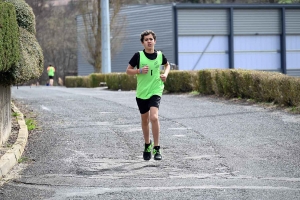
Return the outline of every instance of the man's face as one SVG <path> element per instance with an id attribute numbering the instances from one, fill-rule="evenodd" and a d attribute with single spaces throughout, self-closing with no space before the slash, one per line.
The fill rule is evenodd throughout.
<path id="1" fill-rule="evenodd" d="M 155 44 L 156 44 L 156 42 L 153 37 L 152 34 L 151 34 L 144 36 L 144 38 L 143 43 L 142 43 L 145 49 L 153 49 Z"/>

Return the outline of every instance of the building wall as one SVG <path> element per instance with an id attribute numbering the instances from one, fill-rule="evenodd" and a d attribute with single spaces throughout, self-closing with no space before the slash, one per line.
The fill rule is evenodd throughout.
<path id="1" fill-rule="evenodd" d="M 0 86 L 0 144 L 2 144 L 6 142 L 8 138 L 11 131 L 11 89 L 10 87 L 6 87 Z"/>
<path id="2" fill-rule="evenodd" d="M 178 48 L 178 57 L 174 60 L 178 59 L 179 69 L 186 70 L 195 70 L 211 68 L 217 68 L 221 69 L 232 68 L 285 72 L 289 75 L 300 76 L 300 37 L 300 6 L 288 5 L 228 5 L 182 4 L 174 5 L 175 18 L 178 22 L 174 26 L 178 36 L 177 44 Z"/>
<path id="3" fill-rule="evenodd" d="M 221 68 L 225 69 L 228 68 L 228 35 L 229 31 L 228 20 L 228 11 L 225 9 L 191 9 L 187 10 L 183 9 L 178 11 L 178 65 L 180 70 L 198 70 L 212 68 Z"/>
<path id="4" fill-rule="evenodd" d="M 288 9 L 284 12 L 286 13 L 286 18 L 285 16 L 286 22 L 286 46 L 287 56 L 286 60 L 287 64 L 287 74 L 295 76 L 300 76 L 300 69 L 299 71 L 300 65 L 299 66 L 300 60 L 300 9 Z"/>
<path id="5" fill-rule="evenodd" d="M 112 72 L 125 72 L 129 61 L 133 54 L 142 48 L 139 38 L 140 33 L 146 29 L 151 29 L 157 33 L 157 42 L 156 49 L 162 50 L 170 62 L 178 65 L 180 70 L 196 70 L 212 68 L 217 68 L 221 69 L 234 68 L 285 72 L 289 75 L 296 76 L 300 76 L 300 27 L 300 6 L 288 5 L 221 5 L 187 4 L 165 4 L 161 5 L 136 5 L 123 7 L 120 13 L 126 20 L 126 28 L 121 48 L 112 58 L 111 62 Z M 93 72 L 93 67 L 87 63 L 79 51 L 78 54 L 78 75 L 87 75 Z M 82 30 L 79 19 L 78 21 L 78 33 Z"/>
<path id="6" fill-rule="evenodd" d="M 174 45 L 174 41 L 172 8 L 172 4 L 163 4 L 161 5 L 134 5 L 123 7 L 120 12 L 120 16 L 126 20 L 120 20 L 120 26 L 125 26 L 125 28 L 122 35 L 118 37 L 122 37 L 121 42 L 121 48 L 117 51 L 115 55 L 112 55 L 111 64 L 111 72 L 125 72 L 129 61 L 136 51 L 143 50 L 143 47 L 140 41 L 140 35 L 142 31 L 147 30 L 153 30 L 156 34 L 157 38 L 157 42 L 155 48 L 162 51 L 165 55 L 169 62 L 174 62 L 175 54 Z M 93 72 L 93 68 L 86 60 L 83 52 L 85 49 L 79 43 L 78 56 L 78 75 L 87 75 Z M 84 28 L 83 23 L 82 16 L 77 16 L 77 23 L 78 41 L 84 37 L 83 32 Z"/>

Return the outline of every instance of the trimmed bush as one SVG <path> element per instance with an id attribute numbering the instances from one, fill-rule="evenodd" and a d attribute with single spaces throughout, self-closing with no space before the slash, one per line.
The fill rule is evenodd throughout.
<path id="1" fill-rule="evenodd" d="M 10 8 L 15 11 L 16 15 L 15 21 L 20 27 L 16 29 L 16 33 L 19 36 L 17 40 L 18 44 L 18 51 L 12 53 L 18 55 L 19 55 L 18 60 L 15 65 L 13 69 L 11 69 L 4 74 L 0 74 L 1 80 L 5 80 L 7 85 L 16 84 L 21 84 L 30 80 L 40 77 L 43 71 L 44 67 L 44 59 L 43 55 L 42 50 L 36 39 L 35 34 L 35 17 L 31 8 L 24 0 L 5 0 L 6 4 L 14 5 Z M 5 64 L 8 61 L 4 60 Z"/>
<path id="2" fill-rule="evenodd" d="M 0 3 L 0 73 L 4 73 L 9 71 L 15 71 L 12 69 L 10 70 L 11 67 L 15 67 L 17 64 L 19 60 L 19 34 L 18 25 L 16 21 L 16 13 L 13 5 L 9 3 Z M 1 79 L 2 83 L 5 78 L 0 75 Z"/>
<path id="3" fill-rule="evenodd" d="M 197 83 L 193 82 L 195 74 L 190 72 L 191 71 L 170 71 L 168 75 L 167 81 L 165 83 L 165 90 L 166 90 L 171 93 L 176 92 L 174 93 L 186 92 L 190 92 L 196 89 Z"/>
<path id="4" fill-rule="evenodd" d="M 130 75 L 125 74 L 127 73 L 113 73 L 109 74 L 106 74 L 106 82 L 108 89 L 115 90 L 120 90 L 118 89 L 125 90 L 136 90 L 137 81 L 136 76 Z"/>
<path id="5" fill-rule="evenodd" d="M 73 87 L 83 87 L 87 88 L 91 87 L 90 80 L 91 79 L 87 76 L 66 76 L 65 79 L 65 86 L 70 88 Z"/>
<path id="6" fill-rule="evenodd" d="M 23 83 L 29 80 L 39 77 L 42 73 L 44 69 L 44 59 L 43 55 L 42 50 L 36 39 L 36 37 L 23 28 L 19 28 L 20 32 L 20 39 L 21 55 L 20 59 L 19 64 L 17 67 L 17 83 Z"/>
<path id="7" fill-rule="evenodd" d="M 26 30 L 32 34 L 34 35 L 36 34 L 35 23 L 35 16 L 31 7 L 23 0 L 4 0 L 4 2 L 8 2 L 13 4 L 15 7 L 16 14 L 17 18 L 17 22 L 19 26 L 20 27 Z"/>
<path id="8" fill-rule="evenodd" d="M 296 77 L 292 77 L 276 72 L 269 72 L 249 70 L 221 69 L 209 69 L 211 70 L 189 71 L 170 71 L 168 78 L 165 84 L 165 90 L 171 93 L 184 93 L 196 90 L 200 93 L 205 94 L 215 94 L 220 96 L 244 98 L 248 98 L 264 102 L 273 102 L 282 105 L 295 107 L 300 106 L 300 78 Z M 131 76 L 124 73 L 113 73 L 109 74 L 92 74 L 87 77 L 66 77 L 66 87 L 98 87 L 105 77 L 105 81 L 109 89 L 114 90 L 136 90 L 136 76 Z"/>
<path id="9" fill-rule="evenodd" d="M 212 74 L 210 70 L 200 70 L 198 73 L 199 81 L 199 85 L 198 90 L 200 93 L 209 95 L 210 94 L 214 94 L 213 87 L 212 78 Z"/>
<path id="10" fill-rule="evenodd" d="M 105 74 L 95 73 L 93 73 L 89 75 L 90 82 L 90 86 L 93 87 L 99 87 L 99 86 L 101 82 L 105 82 Z"/>

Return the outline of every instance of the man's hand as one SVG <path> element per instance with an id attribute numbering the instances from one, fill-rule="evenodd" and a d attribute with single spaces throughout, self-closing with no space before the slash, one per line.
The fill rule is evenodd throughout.
<path id="1" fill-rule="evenodd" d="M 147 74 L 149 70 L 149 68 L 146 64 L 146 66 L 142 67 L 142 74 Z"/>
<path id="2" fill-rule="evenodd" d="M 165 82 L 167 78 L 167 75 L 163 74 L 161 74 L 160 77 L 163 82 Z"/>

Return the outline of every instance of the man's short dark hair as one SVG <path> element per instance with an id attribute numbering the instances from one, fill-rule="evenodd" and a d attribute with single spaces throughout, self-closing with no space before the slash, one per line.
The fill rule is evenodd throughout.
<path id="1" fill-rule="evenodd" d="M 144 41 L 144 37 L 148 35 L 152 34 L 152 35 L 154 39 L 155 40 L 156 40 L 156 36 L 154 32 L 151 30 L 146 30 L 141 33 L 140 41 L 143 42 Z"/>

